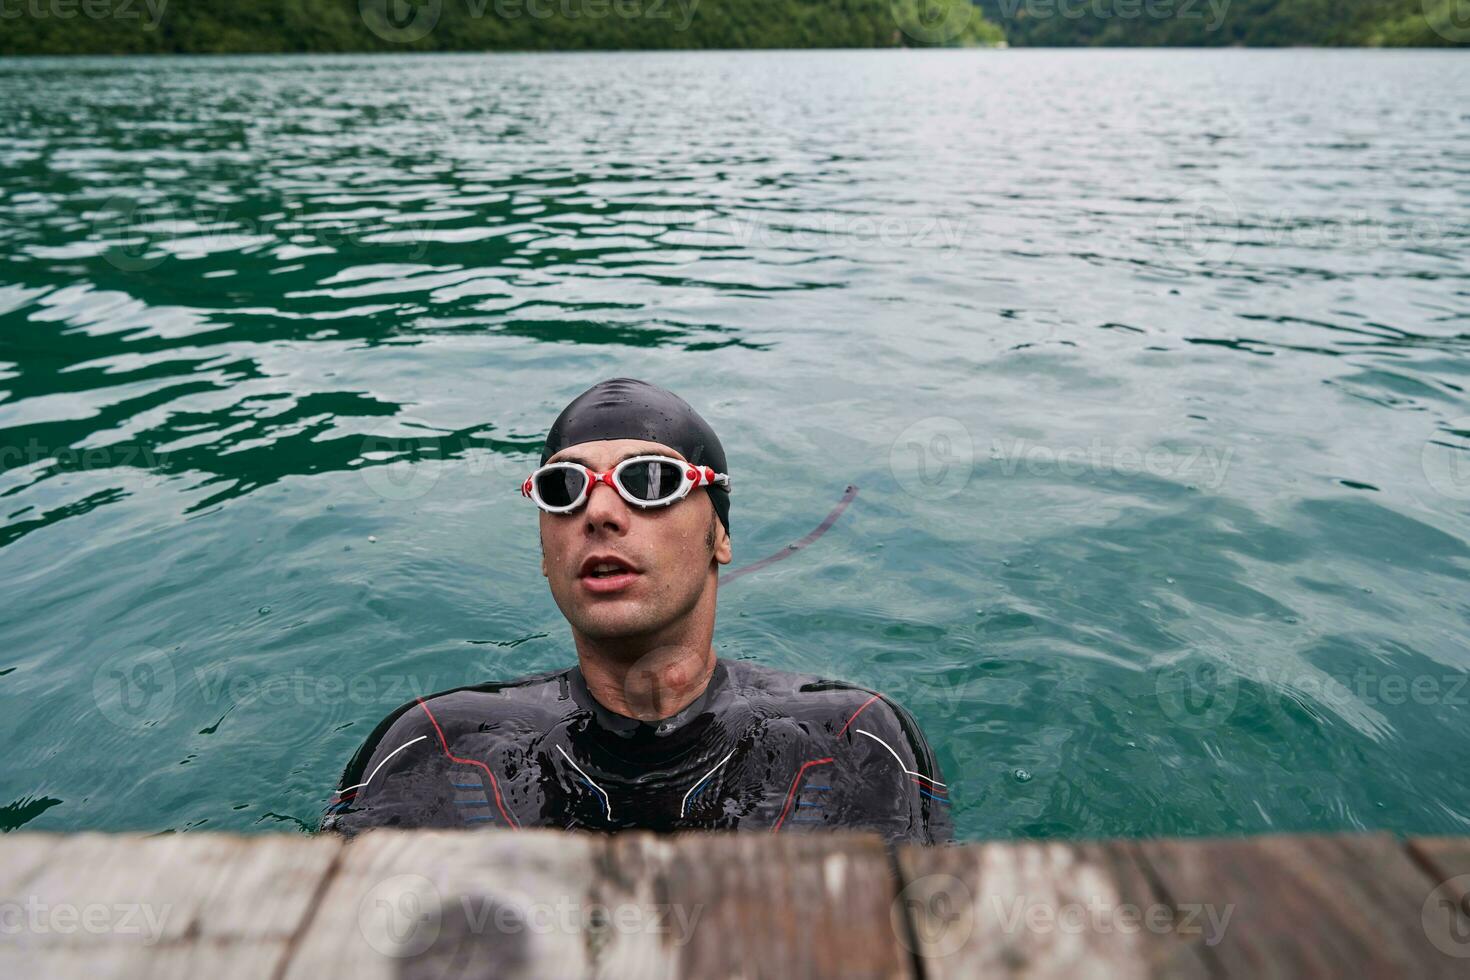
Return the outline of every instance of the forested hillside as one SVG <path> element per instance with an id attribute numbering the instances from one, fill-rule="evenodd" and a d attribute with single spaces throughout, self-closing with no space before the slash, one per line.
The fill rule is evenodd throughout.
<path id="1" fill-rule="evenodd" d="M 1470 43 L 1470 6 L 1461 4 L 1462 13 L 1456 18 L 1457 0 L 978 0 L 988 19 L 1000 26 L 1012 46 L 1066 46 L 1089 45 L 1132 46 L 1276 46 L 1299 45 L 1338 46 L 1437 46 Z"/>
<path id="2" fill-rule="evenodd" d="M 1464 0 L 978 0 L 974 7 L 969 0 L 247 0 L 0 0 L 0 54 L 297 52 L 871 47 L 995 44 L 1003 39 L 1013 46 L 1283 46 L 1290 45 L 1435 46 L 1470 43 L 1470 15 L 1459 12 Z"/>
<path id="3" fill-rule="evenodd" d="M 0 0 L 0 54 L 59 53 L 416 51 L 844 47 L 876 47 L 996 43 L 1002 35 L 975 10 L 920 5 L 931 0 L 283 0 Z"/>

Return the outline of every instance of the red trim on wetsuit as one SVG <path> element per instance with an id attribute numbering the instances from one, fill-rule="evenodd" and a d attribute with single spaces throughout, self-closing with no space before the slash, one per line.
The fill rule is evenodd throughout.
<path id="1" fill-rule="evenodd" d="M 496 778 L 487 765 L 477 760 L 458 757 L 450 752 L 444 735 L 436 719 L 422 698 L 417 698 L 417 702 L 423 709 L 433 725 L 441 743 L 445 755 L 454 762 L 479 766 L 489 776 L 495 796 L 496 804 L 507 823 L 514 829 L 520 830 L 519 825 L 512 819 L 504 807 Z"/>

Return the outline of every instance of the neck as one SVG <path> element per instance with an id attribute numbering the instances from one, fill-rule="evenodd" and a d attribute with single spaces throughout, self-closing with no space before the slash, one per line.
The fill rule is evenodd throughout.
<path id="1" fill-rule="evenodd" d="M 670 717 L 692 703 L 705 691 L 717 662 L 712 643 L 714 620 L 714 589 L 710 589 L 691 612 L 680 621 L 652 634 L 606 639 L 592 638 L 573 631 L 582 674 L 593 697 L 607 709 L 623 716 L 648 721 Z"/>

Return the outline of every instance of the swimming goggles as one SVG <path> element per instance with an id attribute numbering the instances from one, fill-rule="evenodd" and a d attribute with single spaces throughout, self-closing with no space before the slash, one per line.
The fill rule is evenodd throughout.
<path id="1" fill-rule="evenodd" d="M 705 466 L 698 466 L 673 457 L 658 455 L 642 455 L 623 460 L 610 470 L 599 473 L 581 464 L 569 461 L 549 463 L 539 468 L 520 485 L 521 494 L 532 499 L 543 511 L 556 514 L 572 512 L 586 501 L 593 487 L 600 482 L 612 487 L 627 503 L 640 508 L 654 508 L 668 506 L 685 497 L 696 487 L 717 485 L 729 489 L 730 477 Z"/>

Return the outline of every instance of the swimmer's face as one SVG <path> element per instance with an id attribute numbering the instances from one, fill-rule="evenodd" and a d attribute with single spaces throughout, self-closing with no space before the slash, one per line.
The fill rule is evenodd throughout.
<path id="1" fill-rule="evenodd" d="M 574 629 L 597 641 L 657 634 L 690 615 L 716 583 L 716 565 L 731 562 L 731 542 L 705 490 L 697 488 L 671 506 L 643 509 L 627 503 L 612 487 L 595 484 L 583 506 L 570 514 L 539 513 L 543 571 L 556 603 Z M 659 454 L 684 459 L 683 455 L 663 444 L 643 440 L 621 439 L 587 442 L 568 447 L 549 458 L 548 462 L 574 461 L 600 472 L 610 470 L 620 461 L 632 455 Z M 584 564 L 595 556 L 614 556 L 632 568 L 633 574 L 599 578 L 583 574 Z"/>

